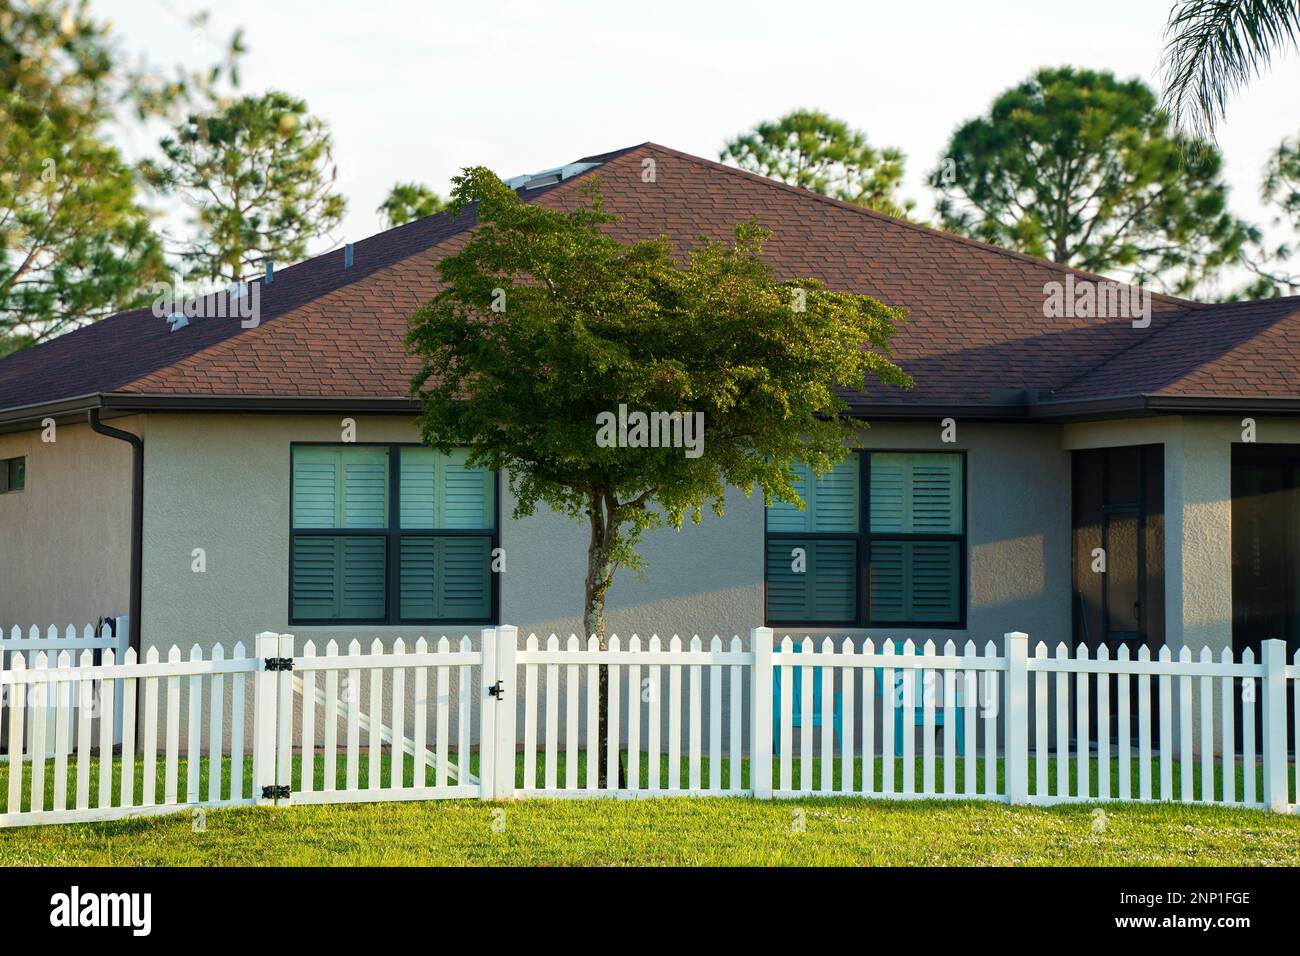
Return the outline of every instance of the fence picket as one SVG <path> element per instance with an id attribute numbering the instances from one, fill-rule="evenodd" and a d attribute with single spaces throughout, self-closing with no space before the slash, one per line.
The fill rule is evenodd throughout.
<path id="1" fill-rule="evenodd" d="M 891 666 L 886 666 L 881 672 L 881 682 L 880 691 L 882 702 L 881 714 L 882 734 L 882 776 L 881 793 L 887 797 L 895 793 L 895 704 L 900 701 L 895 669 Z M 895 649 L 894 641 L 884 640 L 881 649 L 883 654 L 893 654 Z M 870 650 L 872 645 L 869 640 L 866 646 Z"/>
<path id="2" fill-rule="evenodd" d="M 1050 741 L 1048 735 L 1048 674 L 1042 669 L 1035 674 L 1035 795 L 1043 800 L 1049 795 L 1048 782 L 1048 772 L 1050 764 Z M 1035 648 L 1034 655 L 1036 659 L 1046 658 L 1047 652 L 1046 644 L 1040 641 Z"/>
<path id="3" fill-rule="evenodd" d="M 627 777 L 628 787 L 632 790 L 640 790 L 641 711 L 641 665 L 633 662 L 628 669 L 628 691 L 627 712 L 628 716 L 627 739 Z M 640 638 L 634 632 L 629 641 L 628 651 L 634 655 L 639 653 L 641 649 Z"/>
<path id="4" fill-rule="evenodd" d="M 1244 802 L 1249 805 L 1255 804 L 1257 799 L 1256 784 L 1255 704 L 1258 685 L 1254 678 L 1249 676 L 1242 679 L 1242 720 L 1243 736 L 1242 740 L 1243 792 Z M 1242 653 L 1242 662 L 1251 665 L 1255 663 L 1253 650 L 1247 647 Z"/>
<path id="5" fill-rule="evenodd" d="M 461 666 L 458 685 L 460 702 L 460 709 L 457 722 L 458 738 L 456 758 L 457 782 L 463 784 L 469 779 L 471 760 L 471 732 L 473 696 L 470 690 L 473 678 L 471 665 L 465 664 Z M 472 643 L 468 635 L 463 635 L 460 644 L 460 653 L 467 654 L 472 653 Z M 416 762 L 423 762 L 422 749 L 416 749 L 414 753 Z"/>
<path id="6" fill-rule="evenodd" d="M 69 747 L 71 708 L 66 705 L 72 689 L 72 681 L 53 681 L 54 693 L 52 697 L 55 709 L 54 786 L 53 808 L 57 811 L 66 809 L 67 801 L 67 762 Z M 63 670 L 70 667 L 70 655 L 66 649 L 57 654 L 57 668 Z"/>
<path id="7" fill-rule="evenodd" d="M 122 732 L 120 796 L 119 805 L 125 809 L 135 806 L 134 793 L 134 777 L 136 717 L 137 678 L 129 677 L 122 680 L 122 711 L 124 715 Z M 138 662 L 135 648 L 128 648 L 124 653 L 122 659 L 123 664 L 130 666 Z"/>
<path id="8" fill-rule="evenodd" d="M 720 665 L 715 664 L 709 666 L 709 695 L 708 699 L 709 721 L 709 791 L 720 792 L 722 788 L 722 670 Z M 715 635 L 710 642 L 710 651 L 715 655 L 720 654 L 722 650 L 721 636 Z"/>
<path id="9" fill-rule="evenodd" d="M 395 663 L 392 680 L 390 763 L 390 788 L 401 789 L 405 787 L 405 705 L 406 701 L 405 686 L 406 668 L 401 660 L 406 653 L 405 641 L 400 637 L 395 641 L 393 652 Z M 423 760 L 422 751 L 415 751 L 414 760 Z M 304 716 L 308 708 L 306 703 L 311 699 L 304 694 Z M 304 753 L 304 776 L 306 771 L 307 761 Z"/>
<path id="10" fill-rule="evenodd" d="M 1098 798 L 1104 800 L 1109 799 L 1111 795 L 1110 752 L 1110 693 L 1111 675 L 1107 666 L 1110 660 L 1109 649 L 1106 644 L 1101 644 L 1097 649 L 1097 660 L 1101 662 L 1103 668 L 1097 675 L 1097 692 L 1098 712 L 1097 716 L 1098 784 Z"/>
<path id="11" fill-rule="evenodd" d="M 437 684 L 436 693 L 436 766 L 435 785 L 440 788 L 447 786 L 448 774 L 449 727 L 450 711 L 449 680 L 449 667 L 440 663 L 436 669 Z M 446 655 L 451 651 L 448 639 L 444 636 L 437 641 L 437 654 Z M 535 786 L 535 777 L 530 777 L 527 782 Z"/>
<path id="12" fill-rule="evenodd" d="M 669 668 L 669 681 L 668 782 L 668 789 L 674 791 L 681 789 L 681 666 L 673 663 Z M 679 636 L 674 635 L 669 642 L 669 650 L 674 654 L 681 653 L 681 641 Z"/>
<path id="13" fill-rule="evenodd" d="M 428 666 L 417 666 L 414 671 L 413 692 L 414 725 L 413 730 L 413 787 L 422 789 L 427 787 L 428 774 L 427 745 L 428 721 Z M 420 656 L 428 655 L 428 642 L 424 637 L 420 637 L 415 644 L 415 653 Z M 465 771 L 468 767 L 468 750 L 458 757 L 458 762 Z M 468 680 L 462 682 L 462 693 L 467 699 L 471 693 Z M 480 774 L 485 768 L 486 760 L 480 759 Z"/>
<path id="14" fill-rule="evenodd" d="M 1138 677 L 1139 701 L 1139 761 L 1140 799 L 1149 802 L 1152 798 L 1151 761 L 1152 740 L 1151 731 L 1151 698 L 1150 675 L 1142 672 Z M 1146 663 L 1150 661 L 1149 648 L 1144 644 L 1138 651 L 1138 662 Z"/>
<path id="15" fill-rule="evenodd" d="M 702 679 L 701 668 L 697 663 L 689 666 L 688 677 L 689 698 L 688 703 L 688 788 L 692 792 L 700 790 L 701 779 L 702 694 Z M 691 652 L 698 653 L 703 649 L 699 635 L 693 635 L 689 646 Z"/>
<path id="16" fill-rule="evenodd" d="M 1179 756 L 1180 778 L 1180 799 L 1186 803 L 1191 803 L 1193 795 L 1194 767 L 1192 745 L 1192 677 L 1188 674 L 1184 674 L 1179 677 Z M 1192 659 L 1190 649 L 1185 646 L 1179 650 L 1179 664 L 1190 664 Z"/>
<path id="17" fill-rule="evenodd" d="M 652 792 L 661 790 L 661 739 L 660 732 L 663 716 L 661 689 L 662 667 L 656 664 L 648 667 L 649 693 L 648 710 L 647 744 L 648 786 Z M 657 635 L 652 635 L 649 642 L 649 653 L 658 655 L 661 650 L 660 640 Z"/>
<path id="18" fill-rule="evenodd" d="M 1091 796 L 1090 754 L 1091 754 L 1089 698 L 1090 694 L 1089 675 L 1086 671 L 1081 669 L 1077 674 L 1075 683 L 1076 707 L 1076 777 L 1077 795 L 1085 800 Z M 1084 664 L 1089 660 L 1087 645 L 1080 644 L 1076 649 L 1076 660 Z"/>
<path id="19" fill-rule="evenodd" d="M 348 671 L 344 693 L 344 700 L 348 705 L 347 712 L 345 790 L 356 791 L 359 786 L 360 717 L 361 702 L 360 683 L 360 669 L 353 668 Z M 348 657 L 356 658 L 360 656 L 361 648 L 358 639 L 353 639 L 348 648 Z"/>
<path id="20" fill-rule="evenodd" d="M 780 692 L 779 712 L 780 716 L 780 749 L 779 790 L 790 791 L 793 787 L 793 760 L 792 755 L 793 739 L 793 691 L 794 671 L 789 665 L 774 665 L 777 669 Z M 787 635 L 782 641 L 780 649 L 784 658 L 793 651 L 793 642 Z M 753 688 L 754 694 L 763 692 L 761 688 Z"/>
<path id="21" fill-rule="evenodd" d="M 566 683 L 568 691 L 566 705 L 565 788 L 573 791 L 578 788 L 579 736 L 578 706 L 579 702 L 579 669 L 576 663 L 568 663 L 566 673 Z M 579 649 L 579 641 L 576 635 L 570 635 L 567 642 L 567 651 L 575 660 Z"/>
<path id="22" fill-rule="evenodd" d="M 929 668 L 915 672 L 920 679 L 920 687 L 922 695 L 923 737 L 922 741 L 923 757 L 923 778 L 922 793 L 930 795 L 935 793 L 936 698 L 938 691 L 938 671 Z M 930 657 L 935 656 L 935 646 L 932 640 L 927 640 L 923 646 L 923 656 Z"/>
<path id="23" fill-rule="evenodd" d="M 529 663 L 524 665 L 525 683 L 524 705 L 525 711 L 524 732 L 524 771 L 523 790 L 536 789 L 537 694 L 537 665 Z M 535 634 L 530 634 L 526 641 L 525 648 L 528 653 L 537 652 L 538 640 Z M 589 749 L 587 760 L 591 761 L 594 751 Z"/>
<path id="24" fill-rule="evenodd" d="M 1220 678 L 1221 687 L 1222 754 L 1221 758 L 1223 786 L 1222 800 L 1227 804 L 1236 803 L 1235 784 L 1235 741 L 1233 677 L 1229 674 Z M 1231 649 L 1225 647 L 1222 651 L 1220 660 L 1225 666 L 1233 663 Z"/>
<path id="25" fill-rule="evenodd" d="M 730 738 L 728 747 L 729 765 L 728 789 L 733 792 L 738 792 L 743 789 L 742 772 L 743 753 L 741 740 L 742 720 L 742 667 L 733 663 L 729 668 L 730 717 L 729 724 Z M 734 656 L 743 652 L 740 636 L 734 635 L 729 649 Z"/>
<path id="26" fill-rule="evenodd" d="M 302 716 L 300 746 L 301 772 L 299 790 L 306 795 L 315 791 L 314 779 L 316 762 L 316 727 L 315 722 L 316 706 L 316 671 L 307 669 L 302 675 Z M 302 658 L 312 658 L 316 656 L 316 648 L 313 641 L 309 640 L 303 646 L 301 654 Z M 219 690 L 214 687 L 214 698 L 219 695 Z M 331 712 L 328 711 L 323 715 L 327 720 Z"/>
<path id="27" fill-rule="evenodd" d="M 606 765 L 607 770 L 606 789 L 610 791 L 619 790 L 620 764 L 619 758 L 620 746 L 620 689 L 621 677 L 617 664 L 610 664 L 608 669 L 609 673 L 607 703 L 607 732 Z M 616 634 L 610 637 L 609 645 L 611 652 L 617 652 L 622 645 Z"/>
<path id="28" fill-rule="evenodd" d="M 231 684 L 231 720 L 230 741 L 231 753 L 230 798 L 234 800 L 242 800 L 244 796 L 244 734 L 246 677 L 244 671 L 235 671 Z M 242 641 L 234 645 L 232 655 L 233 659 L 246 660 L 249 656 Z M 127 713 L 131 713 L 133 708 L 127 707 Z"/>
<path id="29" fill-rule="evenodd" d="M 9 771 L 7 805 L 7 814 L 18 815 L 22 809 L 22 792 L 24 760 L 23 734 L 24 730 L 24 719 L 27 707 L 27 684 L 17 683 L 9 687 L 11 701 L 8 743 Z M 13 653 L 8 670 L 20 677 L 26 669 L 24 653 Z"/>
<path id="30" fill-rule="evenodd" d="M 546 698 L 544 786 L 546 790 L 554 790 L 556 786 L 558 751 L 558 711 L 560 692 L 558 679 L 559 669 L 558 664 L 552 663 L 546 667 Z M 547 651 L 558 651 L 560 642 L 556 634 L 552 633 L 547 640 Z"/>
<path id="31" fill-rule="evenodd" d="M 186 756 L 187 763 L 186 802 L 196 804 L 199 800 L 199 788 L 201 757 L 202 695 L 202 676 L 195 674 L 190 677 L 188 692 L 189 707 L 187 725 L 188 734 Z M 202 661 L 202 649 L 196 645 L 191 648 L 190 662 Z"/>
<path id="32" fill-rule="evenodd" d="M 980 671 L 972 668 L 963 672 L 965 685 L 963 702 L 964 710 L 965 750 L 963 792 L 966 796 L 974 796 L 977 791 L 977 735 L 979 723 L 977 719 L 977 708 Z M 973 640 L 968 640 L 964 649 L 965 656 L 972 658 L 977 657 L 977 649 Z"/>
<path id="33" fill-rule="evenodd" d="M 813 679 L 820 684 L 822 709 L 821 716 L 821 776 L 819 789 L 824 793 L 830 792 L 833 788 L 834 754 L 833 750 L 834 678 L 836 667 L 825 666 L 813 669 Z M 833 642 L 829 636 L 823 640 L 822 653 L 829 655 L 834 655 Z"/>
<path id="34" fill-rule="evenodd" d="M 985 748 L 984 752 L 985 770 L 984 795 L 994 798 L 997 794 L 997 756 L 998 752 L 997 719 L 1000 708 L 992 703 L 1001 701 L 1000 676 L 998 670 L 986 670 L 987 689 L 984 707 L 985 715 Z M 994 658 L 997 653 L 995 644 L 991 640 L 986 643 L 985 658 Z M 968 759 L 973 761 L 975 756 L 972 748 L 968 753 Z"/>
<path id="35" fill-rule="evenodd" d="M 1202 783 L 1202 802 L 1208 803 L 1214 802 L 1215 795 L 1214 778 L 1214 738 L 1213 703 L 1213 680 L 1209 675 L 1200 677 L 1200 691 L 1201 707 L 1200 711 L 1201 729 Z M 1211 665 L 1214 657 L 1207 646 L 1201 650 L 1200 661 L 1203 665 Z"/>
<path id="36" fill-rule="evenodd" d="M 599 761 L 598 757 L 599 737 L 599 669 L 597 663 L 590 663 L 586 669 L 586 704 L 587 736 L 586 789 L 596 791 L 599 787 Z M 595 654 L 599 649 L 599 642 L 595 635 L 590 635 L 587 644 L 588 653 Z"/>
<path id="37" fill-rule="evenodd" d="M 164 724 L 165 731 L 164 802 L 169 805 L 177 804 L 178 795 L 180 712 L 180 678 L 176 676 L 168 676 L 167 683 L 166 715 Z M 179 663 L 181 659 L 179 647 L 173 645 L 168 652 L 168 663 Z"/>
<path id="38" fill-rule="evenodd" d="M 1126 800 L 1132 798 L 1131 765 L 1131 702 L 1130 698 L 1131 682 L 1130 674 L 1123 670 L 1123 665 L 1129 662 L 1130 656 L 1128 644 L 1120 644 L 1117 655 L 1120 666 L 1117 683 L 1118 755 L 1119 797 Z"/>
<path id="39" fill-rule="evenodd" d="M 212 675 L 210 686 L 210 704 L 208 746 L 208 766 L 209 770 L 207 799 L 209 803 L 222 801 L 223 769 L 223 743 L 224 723 L 223 719 L 224 703 L 224 677 L 219 671 Z M 223 644 L 217 643 L 212 649 L 211 660 L 215 662 L 224 661 L 225 657 Z"/>
<path id="40" fill-rule="evenodd" d="M 842 669 L 843 692 L 842 716 L 842 731 L 840 749 L 840 764 L 841 770 L 839 792 L 846 794 L 852 793 L 856 789 L 855 770 L 855 722 L 856 708 L 855 691 L 857 668 L 849 666 Z M 841 644 L 841 652 L 847 659 L 855 654 L 853 641 L 846 637 Z"/>
<path id="41" fill-rule="evenodd" d="M 370 668 L 369 697 L 369 724 L 367 754 L 367 789 L 372 790 L 380 789 L 382 785 L 382 738 L 381 734 L 383 707 L 383 669 L 377 668 Z M 382 643 L 377 637 L 371 644 L 371 655 L 379 655 L 383 653 Z"/>
<path id="42" fill-rule="evenodd" d="M 1172 696 L 1172 676 L 1166 673 L 1159 676 L 1159 696 L 1157 716 L 1160 738 L 1160 799 L 1167 802 L 1172 799 L 1172 720 L 1173 715 Z M 1161 662 L 1169 663 L 1173 657 L 1167 645 L 1160 649 L 1158 658 Z"/>
<path id="43" fill-rule="evenodd" d="M 91 729 L 92 711 L 94 707 L 94 689 L 92 685 L 92 679 L 87 677 L 75 682 L 77 697 L 77 716 L 78 720 L 77 737 L 76 809 L 87 809 L 89 805 L 89 781 L 91 742 Z M 93 653 L 87 649 L 80 654 L 79 666 L 85 671 L 93 667 Z M 108 766 L 111 771 L 111 761 Z"/>

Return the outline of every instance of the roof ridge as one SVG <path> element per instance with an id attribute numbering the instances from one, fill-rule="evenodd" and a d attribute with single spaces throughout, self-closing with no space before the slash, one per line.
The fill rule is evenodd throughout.
<path id="1" fill-rule="evenodd" d="M 995 253 L 1022 263 L 1043 267 L 1060 272 L 1107 282 L 1121 282 L 1116 279 L 1036 257 L 887 214 L 871 208 L 857 205 L 732 166 L 687 153 L 649 141 L 646 145 L 686 160 L 695 162 L 775 188 L 831 205 L 921 233 L 932 238 L 938 238 L 983 251 Z M 1153 291 L 1151 297 L 1186 307 L 1208 304 Z"/>

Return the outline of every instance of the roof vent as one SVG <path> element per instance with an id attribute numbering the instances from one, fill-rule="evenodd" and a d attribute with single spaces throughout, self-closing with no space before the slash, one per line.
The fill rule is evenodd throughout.
<path id="1" fill-rule="evenodd" d="M 169 327 L 169 332 L 175 332 L 189 325 L 188 319 L 182 312 L 174 312 L 165 317 Z"/>
<path id="2" fill-rule="evenodd" d="M 512 189 L 529 189 L 552 185 L 573 177 L 602 164 L 591 162 L 580 162 L 541 171 L 537 173 L 522 175 L 505 180 L 505 184 Z"/>

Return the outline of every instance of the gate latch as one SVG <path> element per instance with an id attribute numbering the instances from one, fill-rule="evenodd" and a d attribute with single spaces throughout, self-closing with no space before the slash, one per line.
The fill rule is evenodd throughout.
<path id="1" fill-rule="evenodd" d="M 497 680 L 494 685 L 490 686 L 488 690 L 489 695 L 499 700 L 503 698 L 504 691 L 501 680 Z"/>

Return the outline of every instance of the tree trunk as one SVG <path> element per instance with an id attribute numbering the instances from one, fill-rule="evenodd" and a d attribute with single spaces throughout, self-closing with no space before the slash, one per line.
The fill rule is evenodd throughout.
<path id="1" fill-rule="evenodd" d="M 591 536 L 588 553 L 588 566 L 584 589 L 583 617 L 584 641 L 594 635 L 601 651 L 607 650 L 605 615 L 605 598 L 613 576 L 611 550 L 617 538 L 617 515 L 606 499 L 594 492 L 590 501 Z M 608 666 L 598 667 L 598 755 L 587 754 L 587 760 L 597 759 L 599 786 L 607 787 L 611 768 L 607 767 L 608 741 Z M 621 764 L 618 770 L 618 783 L 623 785 Z"/>

